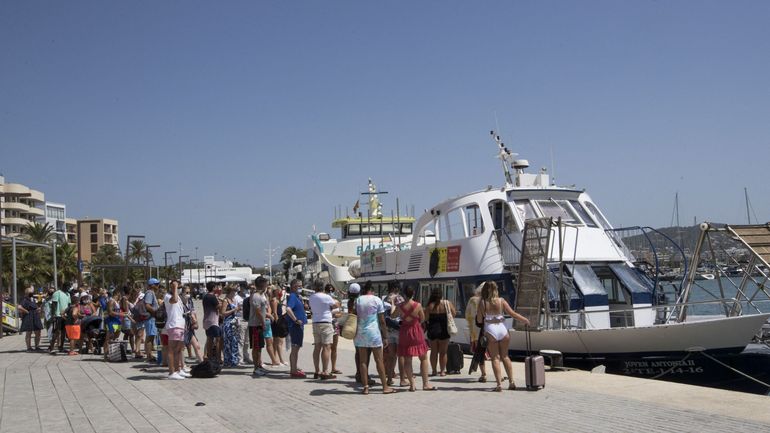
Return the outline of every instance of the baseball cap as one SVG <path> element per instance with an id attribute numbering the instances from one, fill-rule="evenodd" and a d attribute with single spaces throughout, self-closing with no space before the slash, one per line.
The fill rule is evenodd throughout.
<path id="1" fill-rule="evenodd" d="M 348 293 L 353 294 L 359 294 L 361 289 L 360 285 L 357 283 L 351 283 L 348 289 Z"/>
<path id="2" fill-rule="evenodd" d="M 150 278 L 147 283 L 149 285 L 159 285 L 160 283 L 160 281 L 158 279 L 154 278 Z"/>

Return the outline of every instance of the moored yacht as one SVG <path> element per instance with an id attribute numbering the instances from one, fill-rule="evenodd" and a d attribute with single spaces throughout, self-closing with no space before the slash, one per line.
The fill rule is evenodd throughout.
<path id="1" fill-rule="evenodd" d="M 411 244 L 413 225 L 415 221 L 414 216 L 402 215 L 398 208 L 395 215 L 387 216 L 383 214 L 376 185 L 369 178 L 368 191 L 362 194 L 368 197 L 368 208 L 366 214 L 359 212 L 359 201 L 353 208 L 352 214 L 340 215 L 332 221 L 332 228 L 340 229 L 340 237 L 335 239 L 327 233 L 315 233 L 309 237 L 307 248 L 308 254 L 308 269 L 311 279 L 318 278 L 328 279 L 338 290 L 343 290 L 350 281 L 360 275 L 360 257 L 366 252 L 377 249 L 399 250 L 408 248 Z M 321 275 L 324 271 L 327 275 Z"/>
<path id="2" fill-rule="evenodd" d="M 594 201 L 585 190 L 553 185 L 545 169 L 537 173 L 527 173 L 528 161 L 516 158 L 494 134 L 506 181 L 502 187 L 491 187 L 438 203 L 417 219 L 409 248 L 384 248 L 370 250 L 361 255 L 361 275 L 357 281 L 371 280 L 383 292 L 388 281 L 395 279 L 415 286 L 420 300 L 425 305 L 432 289 L 438 289 L 457 306 L 459 332 L 451 339 L 467 347 L 469 338 L 463 309 L 477 285 L 489 280 L 496 281 L 503 297 L 538 330 L 531 335 L 533 350 L 558 350 L 566 360 L 623 360 L 637 366 L 652 359 L 685 360 L 695 352 L 716 356 L 740 353 L 758 332 L 770 314 L 734 315 L 695 319 L 682 312 L 687 305 L 657 305 L 656 284 L 640 269 L 635 266 L 633 257 Z M 522 325 L 509 319 L 511 355 L 518 356 L 525 354 L 525 339 Z M 703 371 L 685 362 L 681 373 L 695 375 Z M 635 374 L 630 366 L 626 374 Z"/>

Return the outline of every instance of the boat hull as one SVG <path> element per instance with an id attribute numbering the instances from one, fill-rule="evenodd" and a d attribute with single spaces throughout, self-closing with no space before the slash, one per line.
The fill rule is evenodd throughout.
<path id="1" fill-rule="evenodd" d="M 603 329 L 548 330 L 532 333 L 532 350 L 552 349 L 561 351 L 565 357 L 578 358 L 598 358 L 627 357 L 632 354 L 646 356 L 662 356 L 700 351 L 718 354 L 740 353 L 758 332 L 770 316 L 770 314 L 759 314 L 734 317 L 642 327 L 626 327 Z M 525 332 L 512 330 L 509 348 L 513 355 L 523 355 L 526 351 Z"/>

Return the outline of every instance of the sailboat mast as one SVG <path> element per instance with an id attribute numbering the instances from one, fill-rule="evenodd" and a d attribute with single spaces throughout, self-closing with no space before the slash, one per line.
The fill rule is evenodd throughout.
<path id="1" fill-rule="evenodd" d="M 747 216 L 748 224 L 751 224 L 751 219 L 749 205 L 749 200 L 748 196 L 747 189 L 745 186 L 744 189 L 745 201 Z"/>

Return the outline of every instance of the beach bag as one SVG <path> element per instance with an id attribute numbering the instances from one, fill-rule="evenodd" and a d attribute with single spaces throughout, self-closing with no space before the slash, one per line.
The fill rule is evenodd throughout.
<path id="1" fill-rule="evenodd" d="M 454 335 L 458 333 L 458 329 L 455 323 L 453 315 L 452 315 L 450 306 L 448 300 L 443 300 L 446 312 L 447 318 L 447 328 L 450 335 Z"/>
<path id="2" fill-rule="evenodd" d="M 350 340 L 354 339 L 357 332 L 357 315 L 353 313 L 349 313 L 346 320 L 342 327 L 341 334 L 342 337 Z"/>
<path id="3" fill-rule="evenodd" d="M 66 333 L 68 339 L 72 341 L 79 340 L 81 336 L 81 326 L 79 325 L 65 325 L 65 329 Z"/>
<path id="4" fill-rule="evenodd" d="M 219 363 L 208 360 L 204 360 L 191 368 L 190 373 L 193 378 L 212 378 L 217 376 L 221 371 L 221 366 Z"/>
<path id="5" fill-rule="evenodd" d="M 283 309 L 283 305 L 279 303 L 279 310 L 282 312 L 277 319 L 271 323 L 271 328 L 274 337 L 281 338 L 285 338 L 288 334 L 288 325 L 285 313 Z"/>
<path id="6" fill-rule="evenodd" d="M 109 343 L 108 350 L 108 360 L 111 362 L 125 362 L 128 360 L 127 355 L 127 341 L 114 341 Z"/>
<path id="7" fill-rule="evenodd" d="M 137 321 L 144 321 L 149 320 L 150 316 L 143 298 L 137 301 L 135 308 L 135 312 L 131 312 L 136 318 Z"/>

